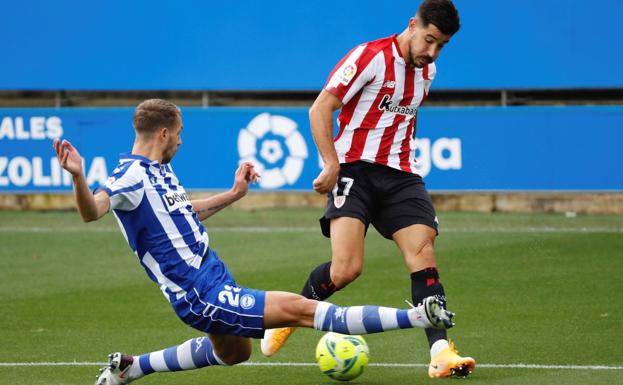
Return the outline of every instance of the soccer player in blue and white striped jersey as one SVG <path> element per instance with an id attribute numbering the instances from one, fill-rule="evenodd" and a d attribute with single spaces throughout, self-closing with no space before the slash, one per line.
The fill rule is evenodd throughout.
<path id="1" fill-rule="evenodd" d="M 213 365 L 233 365 L 247 360 L 251 353 L 251 338 L 262 338 L 265 329 L 289 326 L 305 327 L 348 334 L 365 334 L 405 328 L 451 328 L 453 313 L 444 310 L 437 299 L 429 297 L 420 305 L 407 310 L 374 306 L 339 307 L 326 302 L 315 301 L 293 293 L 257 290 L 238 286 L 230 272 L 209 245 L 209 238 L 202 221 L 246 195 L 250 186 L 259 176 L 251 163 L 242 163 L 235 172 L 233 187 L 228 191 L 200 200 L 191 200 L 176 176 L 170 163 L 181 144 L 182 118 L 180 109 L 168 101 L 152 99 L 139 104 L 134 113 L 135 141 L 131 153 L 121 154 L 118 166 L 103 187 L 92 195 L 86 182 L 79 153 L 69 141 L 56 139 L 53 145 L 62 167 L 72 174 L 75 197 L 80 215 L 85 222 L 96 220 L 112 210 L 129 245 L 150 278 L 156 283 L 182 321 L 205 334 L 176 346 L 136 356 L 119 353 L 109 355 L 109 365 L 102 369 L 95 385 L 110 385 L 125 384 L 154 372 L 187 370 Z"/>

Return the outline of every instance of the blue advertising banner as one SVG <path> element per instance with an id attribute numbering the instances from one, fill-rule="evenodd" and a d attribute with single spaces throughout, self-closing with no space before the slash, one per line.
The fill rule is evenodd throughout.
<path id="1" fill-rule="evenodd" d="M 279 0 L 200 1 L 138 0 L 77 1 L 63 0 L 29 0 L 25 1 L 3 1 L 0 5 L 0 90 L 319 90 L 338 61 L 356 45 L 404 31 L 420 1 L 398 0 L 387 3 L 371 0 L 344 3 L 331 0 L 301 1 Z M 537 89 L 560 88 L 623 88 L 623 52 L 620 48 L 620 18 L 623 13 L 623 1 L 613 0 L 454 0 L 461 16 L 461 29 L 444 49 L 438 60 L 438 73 L 433 89 Z"/>
<path id="2" fill-rule="evenodd" d="M 465 107 L 459 108 L 423 108 L 419 115 L 416 159 L 430 191 L 623 191 L 623 156 L 620 148 L 623 141 L 623 107 Z M 231 186 L 235 169 L 241 160 L 251 160 L 263 175 L 255 190 L 311 191 L 312 181 L 320 170 L 320 160 L 311 135 L 306 108 L 215 108 L 183 108 L 184 129 L 181 148 L 171 164 L 187 190 L 223 190 Z M 119 153 L 130 151 L 134 137 L 131 108 L 63 108 L 59 109 L 0 109 L 0 191 L 4 193 L 31 193 L 71 191 L 71 177 L 60 168 L 51 146 L 53 138 L 68 138 L 84 157 L 87 180 L 92 188 L 104 182 L 115 167 Z"/>

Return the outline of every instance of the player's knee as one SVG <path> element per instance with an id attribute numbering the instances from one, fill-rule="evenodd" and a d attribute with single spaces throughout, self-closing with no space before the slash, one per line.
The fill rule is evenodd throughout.
<path id="1" fill-rule="evenodd" d="M 423 258 L 426 259 L 433 259 L 434 261 L 434 250 L 433 241 L 431 240 L 427 240 L 423 245 L 421 249 L 418 254 L 418 256 Z"/>
<path id="2" fill-rule="evenodd" d="M 226 352 L 215 352 L 219 358 L 224 364 L 229 366 L 238 364 L 249 360 L 252 351 L 251 344 L 243 344 L 235 350 L 231 350 Z"/>
<path id="3" fill-rule="evenodd" d="M 302 298 L 298 304 L 298 313 L 295 322 L 300 325 L 306 327 L 312 327 L 313 325 L 315 313 L 318 303 L 318 301 L 312 299 Z"/>
<path id="4" fill-rule="evenodd" d="M 418 271 L 430 267 L 435 267 L 436 265 L 434 248 L 433 239 L 429 240 L 426 240 L 419 244 L 418 246 L 411 249 L 404 253 L 405 261 L 408 267 L 412 271 Z"/>
<path id="5" fill-rule="evenodd" d="M 281 301 L 278 305 L 278 311 L 280 319 L 283 323 L 287 325 L 308 326 L 313 325 L 313 321 L 315 310 L 317 305 L 317 301 L 300 296 L 301 295 L 292 294 L 288 300 Z"/>
<path id="6" fill-rule="evenodd" d="M 341 289 L 356 279 L 361 275 L 362 271 L 362 267 L 358 266 L 353 268 L 336 270 L 331 272 L 331 279 L 337 289 Z"/>
<path id="7" fill-rule="evenodd" d="M 434 246 L 432 240 L 426 240 L 421 243 L 417 249 L 412 250 L 408 253 L 407 257 L 411 258 L 415 258 L 419 260 L 419 261 L 430 260 L 434 261 L 435 256 L 434 251 Z"/>

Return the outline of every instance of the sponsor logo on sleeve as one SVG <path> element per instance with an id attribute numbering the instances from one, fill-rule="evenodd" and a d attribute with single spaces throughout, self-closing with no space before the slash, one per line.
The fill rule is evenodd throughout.
<path id="1" fill-rule="evenodd" d="M 344 66 L 338 73 L 338 78 L 341 84 L 345 86 L 347 86 L 351 81 L 354 77 L 357 72 L 357 68 L 356 64 L 352 63 L 349 63 Z"/>

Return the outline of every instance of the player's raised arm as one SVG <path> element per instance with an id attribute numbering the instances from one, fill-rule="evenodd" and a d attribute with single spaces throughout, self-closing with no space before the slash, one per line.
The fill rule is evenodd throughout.
<path id="1" fill-rule="evenodd" d="M 100 218 L 109 211 L 110 204 L 107 193 L 103 191 L 98 193 L 94 196 L 89 189 L 84 175 L 81 156 L 74 146 L 65 139 L 61 141 L 58 138 L 53 141 L 53 147 L 57 155 L 60 165 L 72 175 L 74 193 L 80 216 L 84 222 L 94 221 Z"/>
<path id="2" fill-rule="evenodd" d="M 322 194 L 327 193 L 332 189 L 336 182 L 340 168 L 338 159 L 333 141 L 333 112 L 340 108 L 342 104 L 339 98 L 323 89 L 310 109 L 309 114 L 311 129 L 314 140 L 324 163 L 323 170 L 313 182 L 313 187 L 315 191 Z"/>
<path id="3" fill-rule="evenodd" d="M 260 176 L 254 168 L 253 164 L 244 161 L 238 168 L 235 173 L 234 184 L 230 190 L 204 199 L 190 201 L 201 222 L 207 218 L 236 201 L 245 196 L 248 192 L 250 183 L 256 183 Z"/>

